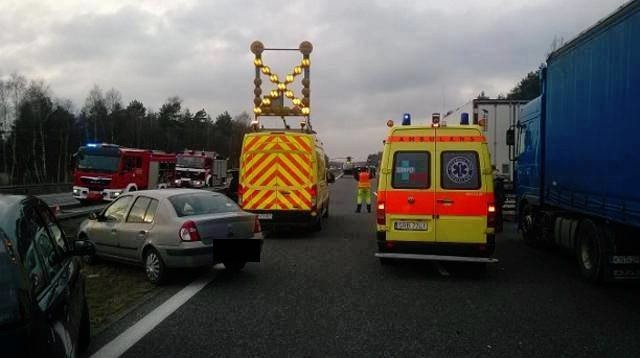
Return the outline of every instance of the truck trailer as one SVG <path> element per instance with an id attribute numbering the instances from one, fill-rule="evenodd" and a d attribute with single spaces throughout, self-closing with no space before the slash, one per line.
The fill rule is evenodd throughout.
<path id="1" fill-rule="evenodd" d="M 640 275 L 640 160 L 637 148 L 638 116 L 640 109 L 640 0 L 628 3 L 551 54 L 541 70 L 542 95 L 523 107 L 516 126 L 507 132 L 508 143 L 515 145 L 516 161 L 515 184 L 519 226 L 526 243 L 538 245 L 544 243 L 562 247 L 575 255 L 582 275 L 591 282 L 615 279 L 637 279 Z"/>
<path id="2" fill-rule="evenodd" d="M 479 98 L 470 101 L 458 108 L 449 112 L 443 117 L 443 121 L 449 125 L 456 125 L 460 124 L 465 125 L 471 124 L 480 126 L 487 142 L 491 158 L 492 165 L 497 171 L 498 175 L 509 181 L 513 179 L 512 155 L 510 155 L 510 149 L 505 140 L 504 132 L 515 125 L 519 110 L 529 101 L 523 100 Z"/>

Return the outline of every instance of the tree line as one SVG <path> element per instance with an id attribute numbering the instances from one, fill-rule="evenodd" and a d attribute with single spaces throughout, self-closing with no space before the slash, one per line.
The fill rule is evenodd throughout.
<path id="1" fill-rule="evenodd" d="M 112 88 L 105 92 L 96 84 L 89 92 L 81 108 L 76 108 L 71 100 L 55 97 L 47 84 L 40 80 L 29 80 L 21 74 L 15 73 L 0 78 L 0 184 L 32 184 L 70 181 L 74 165 L 74 154 L 81 145 L 106 142 L 128 147 L 176 152 L 188 149 L 214 151 L 223 157 L 228 158 L 232 167 L 238 167 L 242 139 L 249 127 L 249 115 L 244 112 L 233 117 L 226 111 L 213 118 L 203 109 L 194 112 L 184 107 L 180 98 L 176 96 L 171 97 L 156 111 L 149 109 L 140 101 L 135 99 L 125 104 L 119 91 Z"/>

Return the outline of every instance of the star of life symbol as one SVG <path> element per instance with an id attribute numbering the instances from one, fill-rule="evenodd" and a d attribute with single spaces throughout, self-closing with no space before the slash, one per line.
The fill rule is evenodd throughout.
<path id="1" fill-rule="evenodd" d="M 471 162 L 467 158 L 458 156 L 451 159 L 447 166 L 447 177 L 453 182 L 459 184 L 467 183 L 472 179 L 473 173 L 473 168 Z"/>

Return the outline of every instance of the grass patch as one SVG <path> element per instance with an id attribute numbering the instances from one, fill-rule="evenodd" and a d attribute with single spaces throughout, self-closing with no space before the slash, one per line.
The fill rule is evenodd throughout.
<path id="1" fill-rule="evenodd" d="M 147 280 L 144 270 L 138 267 L 115 263 L 107 262 L 101 262 L 93 265 L 84 265 L 83 272 L 86 278 L 87 286 L 87 299 L 89 307 L 92 331 L 98 330 L 105 325 L 111 322 L 117 315 L 141 300 L 147 294 L 156 287 Z"/>
<path id="2" fill-rule="evenodd" d="M 84 264 L 82 270 L 87 282 L 86 291 L 92 332 L 95 332 L 114 320 L 118 315 L 141 300 L 146 295 L 156 287 L 148 281 L 143 268 L 114 262 L 101 261 L 93 265 Z M 60 223 L 68 237 L 75 237 L 78 227 L 84 218 L 74 218 L 69 220 L 65 220 Z"/>

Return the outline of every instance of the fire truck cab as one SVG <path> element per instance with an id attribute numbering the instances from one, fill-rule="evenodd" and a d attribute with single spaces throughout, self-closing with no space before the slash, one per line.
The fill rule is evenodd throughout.
<path id="1" fill-rule="evenodd" d="M 166 188 L 173 182 L 175 174 L 176 155 L 165 152 L 121 147 L 116 144 L 88 144 L 80 148 L 76 154 L 76 166 L 74 176 L 73 197 L 82 202 L 95 201 L 113 201 L 123 192 L 149 189 Z"/>
<path id="2" fill-rule="evenodd" d="M 378 251 L 375 255 L 383 264 L 395 259 L 415 259 L 439 261 L 459 261 L 476 263 L 484 268 L 486 263 L 498 261 L 492 258 L 495 246 L 495 211 L 491 162 L 486 141 L 479 126 L 465 125 L 449 127 L 440 124 L 439 117 L 434 115 L 433 124 L 429 126 L 412 125 L 407 121 L 401 126 L 394 126 L 392 121 L 387 122 L 390 129 L 384 147 L 378 184 L 377 213 L 377 237 Z"/>
<path id="3" fill-rule="evenodd" d="M 185 150 L 184 152 L 177 154 L 175 187 L 187 187 L 196 188 L 211 187 L 224 184 L 226 180 L 227 160 L 219 158 L 215 152 Z"/>

